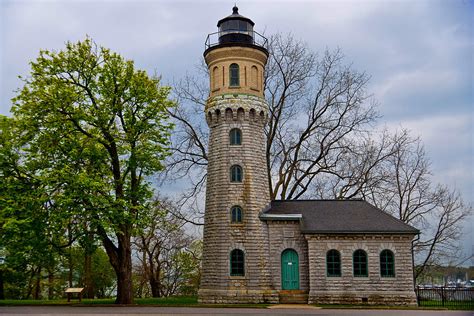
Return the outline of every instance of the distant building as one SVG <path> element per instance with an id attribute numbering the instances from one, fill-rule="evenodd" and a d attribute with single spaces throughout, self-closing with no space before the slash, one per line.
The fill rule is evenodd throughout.
<path id="1" fill-rule="evenodd" d="M 270 201 L 268 186 L 265 150 L 266 143 L 264 127 L 269 114 L 263 89 L 264 71 L 268 56 L 264 38 L 253 30 L 254 22 L 238 13 L 238 7 L 233 7 L 233 14 L 218 21 L 218 33 L 209 34 L 204 55 L 210 74 L 210 95 L 205 108 L 207 122 L 210 128 L 202 274 L 198 300 L 203 303 L 292 302 L 317 303 L 355 303 L 416 305 L 416 297 L 414 292 L 411 244 L 417 230 L 362 200 L 330 200 Z"/>

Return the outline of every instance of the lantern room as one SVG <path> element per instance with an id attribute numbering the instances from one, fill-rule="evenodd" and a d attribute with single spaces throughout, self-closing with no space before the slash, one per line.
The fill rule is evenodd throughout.
<path id="1" fill-rule="evenodd" d="M 253 30 L 254 22 L 248 18 L 243 16 L 238 13 L 238 7 L 234 6 L 232 14 L 218 21 L 219 44 L 233 43 L 254 44 L 253 35 Z"/>

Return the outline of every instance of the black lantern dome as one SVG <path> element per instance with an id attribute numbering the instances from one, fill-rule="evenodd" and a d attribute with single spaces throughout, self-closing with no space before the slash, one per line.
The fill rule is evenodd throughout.
<path id="1" fill-rule="evenodd" d="M 255 48 L 264 51 L 268 56 L 268 52 L 265 47 L 267 42 L 266 38 L 254 31 L 254 22 L 250 19 L 239 14 L 237 5 L 232 8 L 232 14 L 218 21 L 217 25 L 218 29 L 218 32 L 209 34 L 206 41 L 206 50 L 204 54 L 215 48 L 227 46 L 245 46 Z"/>
<path id="2" fill-rule="evenodd" d="M 243 16 L 238 13 L 238 7 L 234 5 L 232 14 L 218 21 L 217 25 L 219 32 L 219 44 L 234 43 L 253 44 L 253 30 L 254 22 L 248 18 Z"/>

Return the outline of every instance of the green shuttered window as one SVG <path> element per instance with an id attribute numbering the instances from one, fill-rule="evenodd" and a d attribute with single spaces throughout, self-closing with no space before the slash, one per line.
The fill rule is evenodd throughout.
<path id="1" fill-rule="evenodd" d="M 366 252 L 360 249 L 356 250 L 353 254 L 353 271 L 354 277 L 367 277 L 368 275 L 368 269 L 367 256 Z"/>
<path id="2" fill-rule="evenodd" d="M 327 270 L 327 276 L 330 277 L 340 277 L 341 275 L 341 263 L 340 254 L 337 250 L 333 249 L 328 251 L 326 256 Z"/>
<path id="3" fill-rule="evenodd" d="M 381 277 L 395 277 L 394 256 L 393 252 L 389 250 L 385 249 L 380 254 L 380 269 Z"/>
<path id="4" fill-rule="evenodd" d="M 230 131 L 230 145 L 241 145 L 242 139 L 242 134 L 240 129 L 236 128 L 235 128 Z"/>
<path id="5" fill-rule="evenodd" d="M 238 165 L 234 165 L 231 167 L 230 174 L 231 172 L 230 179 L 231 177 L 231 182 L 242 182 L 242 173 L 243 175 L 242 167 L 241 167 Z"/>
<path id="6" fill-rule="evenodd" d="M 242 221 L 242 208 L 239 206 L 233 206 L 231 210 L 231 219 L 232 223 L 241 223 Z"/>
<path id="7" fill-rule="evenodd" d="M 245 259 L 244 252 L 239 249 L 235 249 L 231 251 L 230 256 L 230 275 L 233 276 L 244 276 L 245 274 L 245 268 L 244 270 L 245 263 Z"/>

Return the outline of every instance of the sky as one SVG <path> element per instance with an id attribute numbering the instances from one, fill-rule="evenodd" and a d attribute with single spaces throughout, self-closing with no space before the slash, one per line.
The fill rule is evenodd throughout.
<path id="1" fill-rule="evenodd" d="M 459 190 L 466 202 L 473 203 L 474 183 L 474 78 L 474 0 L 426 1 L 393 0 L 273 1 L 237 1 L 239 13 L 252 19 L 258 32 L 267 34 L 290 33 L 297 39 L 305 42 L 315 52 L 339 47 L 355 69 L 365 72 L 371 76 L 369 90 L 378 102 L 381 118 L 378 124 L 394 130 L 401 127 L 410 129 L 413 136 L 420 136 L 431 161 L 434 181 L 448 185 Z M 0 115 L 9 115 L 10 101 L 22 84 L 18 77 L 29 73 L 29 62 L 37 57 L 40 49 L 62 50 L 66 41 L 79 41 L 89 35 L 99 44 L 135 61 L 136 67 L 162 76 L 164 83 L 170 83 L 194 72 L 201 59 L 207 34 L 217 31 L 216 22 L 232 12 L 233 1 L 87 0 L 50 1 L 42 0 L 0 0 Z M 462 243 L 466 254 L 474 253 L 474 216 L 466 222 Z"/>

